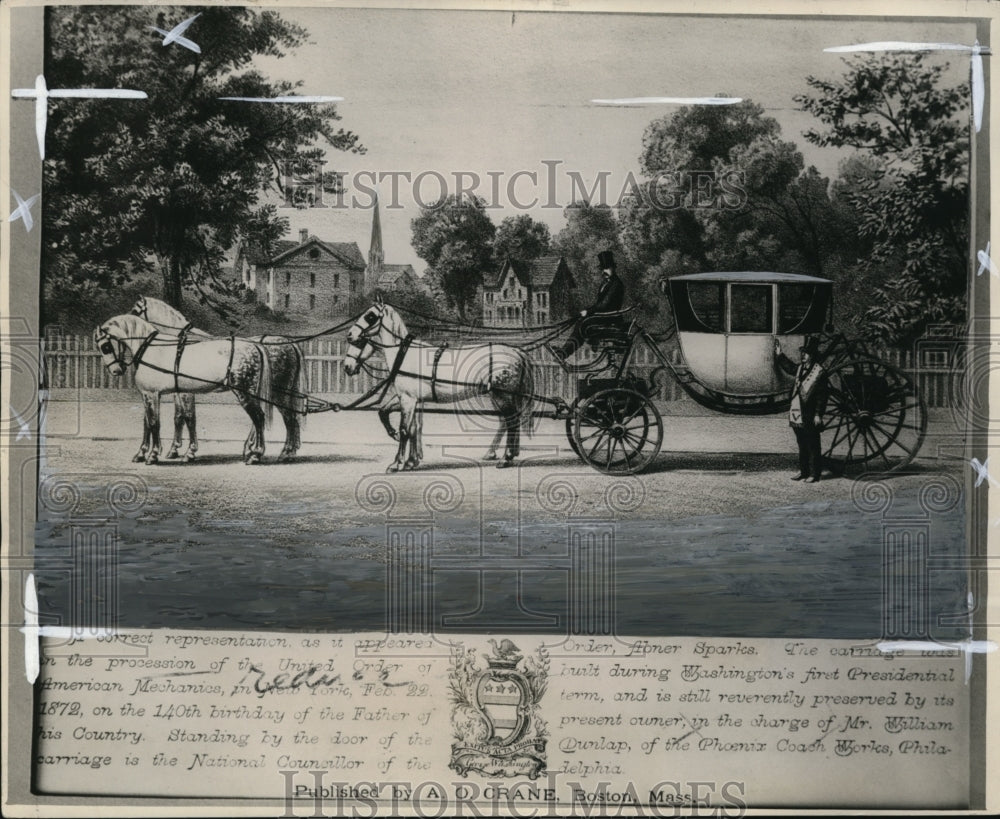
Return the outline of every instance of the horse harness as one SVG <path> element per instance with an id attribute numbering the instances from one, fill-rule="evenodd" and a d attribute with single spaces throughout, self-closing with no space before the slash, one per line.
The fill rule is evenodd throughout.
<path id="1" fill-rule="evenodd" d="M 186 343 L 188 334 L 192 327 L 192 323 L 188 322 L 185 326 L 180 329 L 177 338 L 177 347 L 175 355 L 174 369 L 173 373 L 174 379 L 175 391 L 180 393 L 179 382 L 179 370 L 181 359 Z M 227 369 L 227 381 L 228 383 L 229 372 Z M 232 352 L 229 360 L 232 361 Z"/>
<path id="2" fill-rule="evenodd" d="M 437 381 L 437 373 L 439 362 L 445 350 L 448 348 L 449 344 L 446 342 L 438 347 L 435 352 L 432 368 L 431 380 L 430 384 L 431 390 L 432 401 L 437 402 L 438 400 L 436 387 Z"/>
<path id="3" fill-rule="evenodd" d="M 127 366 L 125 361 L 118 352 L 118 349 L 110 345 L 110 340 L 115 337 L 102 328 L 102 332 L 105 338 L 98 346 L 101 353 L 105 355 L 109 355 L 114 354 L 113 363 L 118 364 L 124 372 Z M 131 363 L 138 369 L 144 354 L 158 334 L 158 330 L 153 330 L 142 342 L 133 354 Z"/>
<path id="4" fill-rule="evenodd" d="M 230 349 L 225 376 L 224 385 L 231 388 L 233 385 L 232 370 L 235 348 L 235 333 L 230 333 Z"/>

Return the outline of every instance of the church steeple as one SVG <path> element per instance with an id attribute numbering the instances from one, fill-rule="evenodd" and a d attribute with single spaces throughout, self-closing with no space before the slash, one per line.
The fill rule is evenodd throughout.
<path id="1" fill-rule="evenodd" d="M 376 193 L 374 205 L 370 249 L 368 257 L 368 268 L 366 272 L 366 290 L 370 292 L 375 289 L 383 271 L 384 257 L 380 219 L 378 198 Z"/>

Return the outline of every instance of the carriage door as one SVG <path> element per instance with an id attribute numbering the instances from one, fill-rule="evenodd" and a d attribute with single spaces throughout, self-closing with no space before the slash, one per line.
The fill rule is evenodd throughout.
<path id="1" fill-rule="evenodd" d="M 729 392 L 746 395 L 764 395 L 781 389 L 773 361 L 774 317 L 774 284 L 729 283 L 729 285 L 729 332 L 726 338 L 727 343 L 725 360 L 726 388 Z"/>

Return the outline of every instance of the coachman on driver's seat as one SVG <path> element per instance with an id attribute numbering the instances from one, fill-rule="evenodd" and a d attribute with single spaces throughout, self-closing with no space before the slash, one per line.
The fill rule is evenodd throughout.
<path id="1" fill-rule="evenodd" d="M 609 250 L 598 253 L 599 266 L 603 273 L 603 278 L 594 303 L 586 309 L 582 310 L 569 338 L 561 347 L 553 350 L 560 359 L 566 359 L 575 353 L 584 341 L 593 344 L 603 338 L 621 333 L 624 329 L 624 323 L 620 315 L 601 315 L 615 313 L 622 310 L 625 296 L 624 284 L 617 274 L 613 254 Z"/>

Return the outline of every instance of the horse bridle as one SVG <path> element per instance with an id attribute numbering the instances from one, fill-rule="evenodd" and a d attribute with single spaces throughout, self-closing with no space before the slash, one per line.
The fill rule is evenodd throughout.
<path id="1" fill-rule="evenodd" d="M 125 361 L 123 351 L 127 346 L 120 340 L 111 335 L 105 327 L 101 326 L 98 330 L 97 336 L 95 340 L 98 348 L 102 355 L 106 357 L 112 357 L 112 361 L 104 365 L 110 367 L 111 364 L 116 364 L 121 368 L 123 372 L 127 369 L 129 362 Z"/>
<path id="2" fill-rule="evenodd" d="M 154 329 L 149 335 L 144 338 L 138 348 L 134 351 L 121 339 L 115 337 L 102 325 L 96 335 L 95 341 L 102 356 L 114 356 L 110 364 L 116 364 L 125 372 L 130 364 L 135 365 L 137 369 L 146 351 L 158 335 L 158 331 Z M 126 360 L 124 353 L 125 349 L 129 350 L 130 358 Z"/>
<path id="3" fill-rule="evenodd" d="M 361 330 L 358 338 L 354 340 L 348 339 L 348 346 L 357 348 L 356 356 L 359 360 L 365 346 L 372 343 L 374 347 L 373 338 L 382 327 L 383 323 L 384 311 L 382 307 L 370 308 L 354 325 L 356 328 L 362 319 L 365 321 L 365 328 Z"/>

